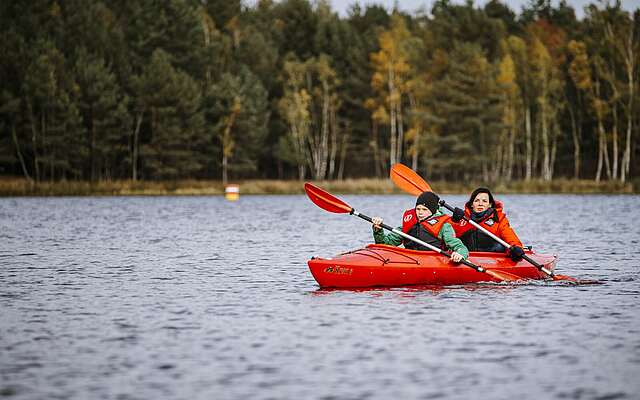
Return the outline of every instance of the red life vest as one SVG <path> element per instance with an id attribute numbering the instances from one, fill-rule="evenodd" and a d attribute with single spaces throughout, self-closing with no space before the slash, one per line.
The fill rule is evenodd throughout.
<path id="1" fill-rule="evenodd" d="M 486 216 L 480 221 L 476 221 L 476 223 L 511 245 L 515 245 L 522 246 L 521 242 L 510 226 L 502 207 L 502 203 L 496 200 L 496 207 L 493 212 Z M 470 223 L 464 219 L 457 223 L 452 222 L 451 224 L 456 234 L 456 237 L 460 238 L 467 247 L 472 251 L 498 251 L 496 250 L 488 250 L 496 247 L 498 243 L 480 231 Z M 470 207 L 465 207 L 465 217 L 470 218 L 471 212 Z"/>
<path id="2" fill-rule="evenodd" d="M 403 232 L 408 234 L 436 247 L 444 248 L 444 244 L 438 237 L 440 231 L 443 225 L 451 220 L 450 216 L 446 215 L 432 216 L 420 222 L 419 222 L 414 208 L 404 211 L 402 227 Z M 408 239 L 402 239 L 406 248 L 422 250 L 431 250 Z"/>

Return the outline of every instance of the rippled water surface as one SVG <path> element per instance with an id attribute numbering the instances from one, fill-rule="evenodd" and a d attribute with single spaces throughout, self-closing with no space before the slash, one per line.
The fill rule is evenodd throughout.
<path id="1" fill-rule="evenodd" d="M 541 252 L 559 254 L 557 273 L 603 281 L 602 285 L 574 286 L 550 282 L 514 286 L 496 285 L 438 288 L 402 288 L 355 291 L 319 289 L 305 263 L 312 255 L 329 256 L 365 245 L 371 241 L 370 227 L 358 218 L 324 212 L 303 196 L 243 196 L 235 203 L 216 197 L 6 198 L 0 200 L 0 397 L 20 399 L 334 399 L 640 399 L 640 196 L 503 195 L 512 224 L 523 241 Z M 364 214 L 384 216 L 386 222 L 399 226 L 402 210 L 412 206 L 412 197 L 402 196 L 339 196 Z M 462 204 L 463 196 L 446 196 L 451 204 Z"/>

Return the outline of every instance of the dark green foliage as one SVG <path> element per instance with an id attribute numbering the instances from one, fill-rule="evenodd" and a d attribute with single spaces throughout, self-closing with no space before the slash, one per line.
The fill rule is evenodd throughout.
<path id="1" fill-rule="evenodd" d="M 305 59 L 315 55 L 313 42 L 316 31 L 318 17 L 307 0 L 285 0 L 277 4 L 274 10 L 275 16 L 274 22 L 280 41 L 280 54 L 293 53 L 301 59 Z"/>
<path id="2" fill-rule="evenodd" d="M 84 178 L 94 180 L 101 178 L 108 178 L 126 175 L 127 169 L 122 167 L 129 154 L 128 143 L 129 130 L 131 123 L 127 110 L 129 100 L 117 83 L 115 75 L 101 58 L 90 54 L 82 47 L 78 52 L 74 70 L 78 91 L 78 105 L 84 124 L 86 134 L 86 146 L 88 150 L 88 158 L 83 164 L 89 169 L 84 174 Z"/>
<path id="3" fill-rule="evenodd" d="M 278 107 L 285 94 L 284 62 L 288 56 L 305 63 L 323 58 L 335 73 L 331 83 L 331 110 L 332 148 L 347 153 L 330 155 L 335 178 L 342 158 L 344 163 L 343 177 L 382 176 L 390 145 L 390 122 L 385 120 L 385 98 L 373 89 L 372 54 L 379 52 L 379 36 L 391 28 L 392 12 L 379 5 L 352 5 L 345 17 L 337 14 L 326 0 L 262 0 L 247 3 L 240 0 L 33 0 L 0 2 L 0 173 L 39 181 L 72 180 L 220 178 L 224 167 L 231 178 L 298 178 L 301 161 L 294 159 L 288 124 Z M 491 0 L 478 7 L 471 1 L 436 0 L 429 14 L 399 14 L 409 31 L 406 47 L 409 67 L 399 92 L 405 149 L 400 160 L 410 165 L 409 145 L 419 149 L 420 167 L 442 179 L 498 179 L 503 170 L 511 170 L 515 179 L 524 178 L 528 156 L 533 179 L 540 175 L 543 150 L 542 119 L 553 144 L 555 177 L 594 177 L 598 156 L 608 152 L 603 170 L 613 171 L 615 156 L 621 164 L 626 143 L 630 142 L 630 168 L 626 179 L 637 179 L 640 136 L 640 102 L 637 86 L 639 72 L 640 10 L 626 12 L 617 1 L 587 5 L 585 19 L 578 20 L 568 1 L 532 0 L 521 10 L 511 10 L 504 0 Z M 572 39 L 585 45 L 590 84 L 580 88 L 571 78 L 567 45 Z M 310 101 L 310 132 L 318 133 L 323 114 L 323 99 L 318 80 L 310 73 L 304 78 Z M 626 60 L 619 44 L 627 26 L 635 26 L 630 43 L 635 63 L 630 86 Z M 509 57 L 513 66 L 509 73 L 517 89 L 508 98 L 506 84 L 498 84 L 498 75 Z M 546 93 L 541 85 L 544 67 L 553 64 L 555 91 Z M 504 165 L 491 171 L 498 152 Z M 601 151 L 598 123 L 607 148 Z M 595 107 L 603 110 L 601 118 L 596 118 Z"/>
<path id="4" fill-rule="evenodd" d="M 479 44 L 491 60 L 495 59 L 499 53 L 500 40 L 506 36 L 506 26 L 500 16 L 490 17 L 481 9 L 474 8 L 468 3 L 464 5 L 455 5 L 446 0 L 435 1 L 432 11 L 434 16 L 431 27 L 434 37 L 438 39 L 437 46 L 448 51 L 452 50 L 452 45 L 457 41 Z"/>
<path id="5" fill-rule="evenodd" d="M 230 157 L 230 172 L 233 177 L 246 177 L 256 173 L 258 166 L 256 161 L 266 156 L 270 149 L 263 144 L 267 133 L 267 123 L 269 116 L 267 92 L 257 77 L 245 66 L 239 66 L 237 74 L 225 73 L 219 82 L 213 85 L 208 89 L 204 102 L 204 107 L 208 129 L 207 135 L 210 146 L 217 158 L 210 161 L 209 171 L 220 171 L 221 150 L 222 146 L 221 139 L 225 129 L 228 118 L 237 104 L 238 110 L 230 130 L 233 146 Z"/>
<path id="6" fill-rule="evenodd" d="M 143 177 L 152 178 L 174 179 L 197 174 L 203 168 L 203 159 L 196 154 L 204 142 L 203 127 L 203 115 L 201 111 L 201 93 L 197 84 L 188 74 L 173 67 L 170 62 L 170 57 L 162 50 L 158 49 L 153 54 L 150 63 L 144 70 L 141 76 L 134 81 L 138 102 L 146 117 L 143 134 L 144 140 L 140 151 L 142 164 Z"/>
<path id="7" fill-rule="evenodd" d="M 81 178 L 81 167 L 85 149 L 82 145 L 84 134 L 81 124 L 80 114 L 77 105 L 77 88 L 72 76 L 68 74 L 70 69 L 64 56 L 51 41 L 38 40 L 31 49 L 31 63 L 27 65 L 22 90 L 24 97 L 28 126 L 31 131 L 30 153 L 36 180 L 47 178 L 52 180 L 62 178 Z"/>
<path id="8" fill-rule="evenodd" d="M 431 139 L 429 156 L 426 160 L 427 166 L 440 176 L 454 176 L 458 179 L 469 179 L 482 173 L 487 177 L 488 165 L 495 154 L 496 137 L 501 128 L 501 103 L 494 77 L 495 71 L 492 65 L 488 63 L 478 46 L 460 43 L 453 50 L 448 68 L 443 78 L 434 85 L 433 96 L 431 107 L 434 111 L 433 125 L 437 134 Z"/>
<path id="9" fill-rule="evenodd" d="M 506 28 L 509 34 L 516 34 L 521 32 L 521 28 L 518 24 L 516 20 L 516 14 L 504 3 L 499 0 L 492 0 L 487 2 L 484 8 L 484 12 L 489 18 L 501 20 Z"/>
<path id="10" fill-rule="evenodd" d="M 234 18 L 238 18 L 242 12 L 242 4 L 241 0 L 204 0 L 202 2 L 206 11 L 212 18 L 217 29 L 222 30 L 233 30 L 232 23 Z"/>

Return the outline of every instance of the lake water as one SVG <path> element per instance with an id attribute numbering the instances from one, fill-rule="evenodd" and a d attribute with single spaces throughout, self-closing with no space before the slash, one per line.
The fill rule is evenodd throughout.
<path id="1" fill-rule="evenodd" d="M 235 203 L 212 197 L 2 198 L 0 204 L 0 397 L 15 399 L 568 399 L 640 399 L 640 196 L 514 195 L 500 197 L 520 238 L 539 252 L 559 254 L 557 273 L 604 282 L 600 285 L 571 286 L 557 282 L 539 282 L 523 285 L 480 285 L 463 287 L 320 291 L 305 262 L 312 256 L 330 256 L 371 243 L 371 226 L 355 217 L 324 212 L 303 196 L 243 196 Z M 366 196 L 339 196 L 365 215 L 382 215 L 389 224 L 399 225 L 403 210 L 414 205 L 410 195 Z M 462 204 L 464 196 L 445 196 L 451 204 Z"/>

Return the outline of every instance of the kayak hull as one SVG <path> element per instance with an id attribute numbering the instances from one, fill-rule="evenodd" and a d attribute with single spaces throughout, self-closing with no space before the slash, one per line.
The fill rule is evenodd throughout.
<path id="1" fill-rule="evenodd" d="M 385 287 L 419 285 L 455 285 L 482 282 L 498 282 L 499 280 L 464 265 L 451 262 L 448 258 L 433 251 L 418 251 L 380 244 L 371 244 L 364 248 L 341 254 L 331 258 L 313 258 L 307 262 L 314 278 L 322 288 L 356 288 L 381 286 Z M 524 260 L 515 263 L 503 253 L 471 252 L 468 260 L 487 269 L 513 274 L 523 279 L 545 279 L 546 275 Z M 550 271 L 554 270 L 557 260 L 557 256 L 540 254 L 527 250 L 527 255 Z"/>

